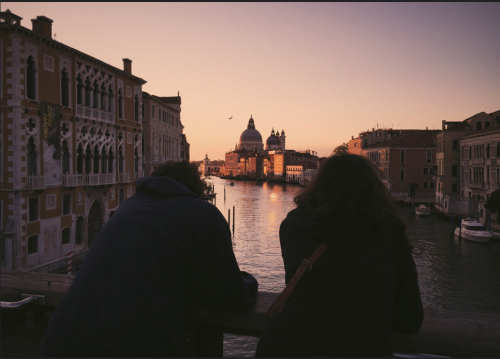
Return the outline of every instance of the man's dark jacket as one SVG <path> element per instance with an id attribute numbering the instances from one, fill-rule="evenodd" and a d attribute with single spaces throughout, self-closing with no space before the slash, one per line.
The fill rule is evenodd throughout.
<path id="1" fill-rule="evenodd" d="M 230 230 L 223 216 L 215 206 L 201 200 L 184 186 L 168 177 L 141 178 L 136 184 L 136 194 L 124 202 L 96 237 L 77 275 L 50 321 L 42 346 L 41 354 L 45 356 L 90 355 L 149 356 L 187 356 L 187 338 L 193 306 L 197 304 L 208 310 L 240 310 L 255 304 L 257 284 L 253 277 L 247 277 L 243 280 L 232 249 Z M 247 294 L 246 286 L 251 288 L 251 294 Z"/>
<path id="2" fill-rule="evenodd" d="M 280 312 L 270 322 L 268 327 L 261 337 L 257 349 L 256 356 L 269 357 L 353 357 L 392 356 L 391 331 L 414 335 L 419 331 L 423 318 L 423 311 L 417 279 L 417 274 L 410 247 L 400 222 L 395 221 L 386 228 L 381 228 L 379 223 L 371 223 L 366 219 L 353 216 L 331 217 L 312 217 L 295 208 L 290 213 L 280 226 L 280 237 L 287 284 L 304 258 L 308 258 L 321 243 L 330 243 L 330 246 L 314 264 L 313 269 L 299 283 Z"/>

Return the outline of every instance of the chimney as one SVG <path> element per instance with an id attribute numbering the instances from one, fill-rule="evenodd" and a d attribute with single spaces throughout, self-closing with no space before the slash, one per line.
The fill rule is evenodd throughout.
<path id="1" fill-rule="evenodd" d="M 354 136 L 352 134 L 351 139 L 354 140 Z"/>
<path id="2" fill-rule="evenodd" d="M 428 129 L 428 127 L 426 127 L 426 132 Z"/>
<path id="3" fill-rule="evenodd" d="M 132 74 L 131 67 L 132 60 L 128 59 L 129 58 L 124 58 L 123 61 L 124 68 L 124 72 L 131 74 Z"/>
<path id="4" fill-rule="evenodd" d="M 372 132 L 376 131 L 375 130 L 375 128 L 372 128 Z"/>
<path id="5" fill-rule="evenodd" d="M 38 18 L 30 20 L 32 21 L 32 28 L 33 32 L 37 33 L 49 38 L 52 38 L 52 26 L 53 20 L 50 19 L 44 16 L 38 16 L 36 17 Z"/>
<path id="6" fill-rule="evenodd" d="M 1 18 L 5 24 L 10 25 L 21 25 L 21 22 L 22 18 L 12 13 L 11 12 L 8 8 L 6 11 L 1 13 Z"/>
<path id="7" fill-rule="evenodd" d="M 442 131 L 445 131 L 446 121 L 444 120 L 442 120 Z"/>

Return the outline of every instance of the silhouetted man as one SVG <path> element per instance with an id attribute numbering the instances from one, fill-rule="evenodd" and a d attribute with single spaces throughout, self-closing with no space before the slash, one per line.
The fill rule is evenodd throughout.
<path id="1" fill-rule="evenodd" d="M 208 310 L 241 310 L 255 303 L 257 292 L 257 283 L 254 277 L 241 275 L 233 252 L 229 226 L 217 207 L 200 199 L 203 189 L 196 167 L 185 161 L 180 163 L 170 162 L 156 168 L 151 177 L 142 178 L 136 182 L 136 194 L 125 201 L 96 237 L 76 277 L 50 321 L 42 346 L 41 355 L 46 356 L 188 356 L 187 338 L 194 306 L 198 305 Z"/>

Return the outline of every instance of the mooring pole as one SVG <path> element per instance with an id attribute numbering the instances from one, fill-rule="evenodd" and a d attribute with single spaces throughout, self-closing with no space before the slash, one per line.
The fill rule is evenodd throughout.
<path id="1" fill-rule="evenodd" d="M 226 200 L 226 193 L 225 184 L 224 187 L 224 203 Z"/>
<path id="2" fill-rule="evenodd" d="M 235 206 L 233 206 L 233 233 L 234 235 L 235 227 Z"/>

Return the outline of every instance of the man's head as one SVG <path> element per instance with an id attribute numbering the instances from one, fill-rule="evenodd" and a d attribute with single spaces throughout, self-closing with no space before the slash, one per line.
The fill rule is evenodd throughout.
<path id="1" fill-rule="evenodd" d="M 189 162 L 185 161 L 179 162 L 169 161 L 159 165 L 155 167 L 151 175 L 153 177 L 169 177 L 182 184 L 198 196 L 201 197 L 203 193 L 203 184 L 198 173 L 197 167 Z"/>

